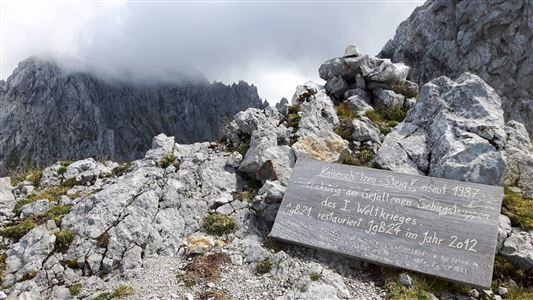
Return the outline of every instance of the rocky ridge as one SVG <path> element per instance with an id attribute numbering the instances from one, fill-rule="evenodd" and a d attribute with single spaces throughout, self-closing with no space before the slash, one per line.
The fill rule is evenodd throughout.
<path id="1" fill-rule="evenodd" d="M 219 83 L 210 83 L 203 77 L 178 81 L 122 81 L 84 72 L 65 70 L 55 62 L 32 57 L 21 62 L 4 84 L 0 85 L 0 175 L 5 175 L 8 170 L 32 167 L 36 165 L 45 166 L 60 159 L 79 160 L 87 157 L 102 158 L 111 158 L 124 161 L 140 158 L 149 149 L 152 137 L 160 133 L 175 135 L 178 142 L 187 143 L 217 139 L 220 135 L 219 128 L 237 112 L 250 107 L 264 107 L 255 87 L 243 82 L 229 86 Z"/>
<path id="2" fill-rule="evenodd" d="M 386 44 L 378 56 L 385 58 L 389 58 L 394 62 L 404 62 L 411 67 L 409 78 L 421 85 L 439 76 L 457 77 L 464 72 L 470 72 L 479 76 L 497 91 L 501 98 L 506 121 L 515 120 L 524 124 L 531 138 L 533 135 L 533 57 L 531 49 L 533 42 L 533 4 L 530 0 L 522 1 L 492 1 L 476 0 L 468 1 L 446 0 L 432 0 L 415 9 L 409 18 L 400 24 L 393 39 Z"/>
<path id="3" fill-rule="evenodd" d="M 343 56 L 326 61 L 320 68 L 319 75 L 327 81 L 325 87 L 310 81 L 298 87 L 290 104 L 285 98 L 274 107 L 250 108 L 237 114 L 226 126 L 223 142 L 182 144 L 164 134 L 153 137 L 152 146 L 141 159 L 125 164 L 89 159 L 73 162 L 61 161 L 43 170 L 40 176 L 28 175 L 12 187 L 9 179 L 0 180 L 1 203 L 3 275 L 2 284 L 9 297 L 70 299 L 75 298 L 102 299 L 122 292 L 132 299 L 303 299 L 384 299 L 392 289 L 378 276 L 373 276 L 372 265 L 319 251 L 269 240 L 266 236 L 279 208 L 295 160 L 303 157 L 326 161 L 392 169 L 397 171 L 447 177 L 463 174 L 462 180 L 500 185 L 505 179 L 517 193 L 530 193 L 533 170 L 527 162 L 533 158 L 530 139 L 519 122 L 504 123 L 498 95 L 480 77 L 466 72 L 456 80 L 440 77 L 423 86 L 420 93 L 416 84 L 406 80 L 409 66 L 361 54 L 352 45 Z M 531 235 L 502 214 L 498 239 L 502 255 L 526 273 L 533 267 L 533 247 Z M 462 299 L 457 294 L 445 292 L 426 295 L 445 299 Z M 400 285 L 413 286 L 415 281 L 404 273 L 398 280 Z"/>

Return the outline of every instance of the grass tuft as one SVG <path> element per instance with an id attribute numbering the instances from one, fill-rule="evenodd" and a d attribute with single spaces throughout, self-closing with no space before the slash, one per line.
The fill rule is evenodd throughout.
<path id="1" fill-rule="evenodd" d="M 173 153 L 169 152 L 170 153 L 166 153 L 161 159 L 159 163 L 159 167 L 165 169 L 171 165 L 172 165 L 177 169 L 179 168 L 180 162 L 177 158 Z"/>
<path id="2" fill-rule="evenodd" d="M 220 236 L 233 232 L 237 229 L 237 225 L 234 218 L 230 216 L 214 213 L 205 217 L 203 221 L 203 228 L 208 234 Z"/>
<path id="3" fill-rule="evenodd" d="M 312 272 L 309 276 L 311 281 L 319 281 L 321 278 L 321 274 L 314 272 Z"/>
<path id="4" fill-rule="evenodd" d="M 533 199 L 526 198 L 522 196 L 518 193 L 511 191 L 507 186 L 503 189 L 505 193 L 503 201 L 503 207 L 502 212 L 510 218 L 512 226 L 518 226 L 522 227 L 526 231 L 533 229 Z"/>
<path id="5" fill-rule="evenodd" d="M 82 286 L 80 283 L 76 283 L 76 284 L 69 286 L 69 292 L 71 296 L 75 296 L 74 297 L 79 295 L 81 290 Z"/>
<path id="6" fill-rule="evenodd" d="M 119 177 L 123 175 L 128 172 L 130 167 L 130 163 L 123 163 L 125 164 L 120 164 L 120 165 L 112 169 L 112 175 L 116 177 Z"/>
<path id="7" fill-rule="evenodd" d="M 350 121 L 354 120 L 357 116 L 349 107 L 347 102 L 343 102 L 336 107 L 336 111 L 337 115 L 341 121 L 345 120 Z"/>
<path id="8" fill-rule="evenodd" d="M 272 270 L 273 265 L 272 261 L 269 259 L 265 259 L 265 260 L 258 262 L 255 267 L 255 271 L 259 274 L 264 274 L 270 272 L 271 268 Z"/>
<path id="9" fill-rule="evenodd" d="M 55 233 L 56 238 L 55 245 L 55 250 L 59 252 L 65 253 L 68 249 L 71 243 L 74 241 L 75 237 L 75 233 L 69 230 L 61 230 Z"/>

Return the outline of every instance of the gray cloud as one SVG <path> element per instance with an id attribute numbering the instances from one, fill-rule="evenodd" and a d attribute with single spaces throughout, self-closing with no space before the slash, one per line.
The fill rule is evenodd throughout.
<path id="1" fill-rule="evenodd" d="M 354 44 L 364 53 L 376 54 L 388 39 L 392 37 L 398 24 L 407 17 L 420 2 L 240 2 L 198 2 L 152 3 L 146 2 L 84 3 L 8 1 L 4 9 L 5 15 L 2 72 L 5 79 L 19 61 L 30 55 L 48 55 L 77 66 L 111 74 L 130 74 L 137 77 L 165 77 L 171 72 L 181 71 L 186 64 L 204 73 L 209 80 L 223 81 L 228 83 L 242 79 L 257 85 L 261 96 L 274 103 L 282 97 L 290 97 L 296 85 L 310 79 L 318 80 L 317 69 L 324 60 L 342 54 L 344 47 L 349 44 Z"/>

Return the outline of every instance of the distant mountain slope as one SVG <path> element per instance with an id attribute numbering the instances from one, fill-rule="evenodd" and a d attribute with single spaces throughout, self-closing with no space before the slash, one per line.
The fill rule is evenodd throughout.
<path id="1" fill-rule="evenodd" d="M 533 138 L 533 4 L 532 0 L 501 1 L 471 0 L 467 1 L 447 0 L 430 0 L 413 12 L 409 18 L 400 24 L 393 39 L 386 44 L 379 56 L 390 59 L 394 62 L 403 62 L 412 67 L 409 78 L 421 85 L 441 75 L 456 77 L 466 71 L 477 74 L 493 87 L 502 98 L 502 104 L 507 120 L 516 120 L 523 123 Z"/>
<path id="2" fill-rule="evenodd" d="M 229 86 L 219 83 L 210 83 L 204 79 L 192 82 L 170 83 L 137 83 L 105 79 L 84 72 L 68 72 L 60 68 L 56 63 L 33 57 L 21 62 L 8 79 L 0 84 L 0 174 L 17 167 L 34 164 L 46 165 L 60 159 L 79 159 L 87 157 L 108 157 L 129 160 L 140 157 L 150 147 L 152 137 L 160 133 L 172 135 L 181 143 L 211 140 L 218 138 L 220 125 L 236 113 L 249 107 L 263 107 L 255 86 L 242 82 Z"/>

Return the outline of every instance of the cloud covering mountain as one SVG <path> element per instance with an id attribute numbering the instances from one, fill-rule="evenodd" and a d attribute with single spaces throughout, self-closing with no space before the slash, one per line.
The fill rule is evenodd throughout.
<path id="1" fill-rule="evenodd" d="M 6 0 L 2 8 L 2 27 L 3 37 L 1 78 L 5 80 L 20 61 L 32 55 L 50 56 L 72 67 L 94 70 L 120 76 L 165 78 L 192 68 L 201 71 L 210 80 L 218 80 L 228 83 L 244 80 L 258 85 L 259 95 L 271 102 L 276 102 L 282 97 L 292 97 L 294 86 L 312 78 L 318 79 L 315 67 L 347 44 L 356 44 L 364 53 L 377 53 L 401 21 L 407 17 L 420 2 L 354 2 L 246 1 L 205 2 L 201 1 L 158 1 L 154 2 L 116 1 L 105 2 L 85 1 L 16 1 Z"/>

